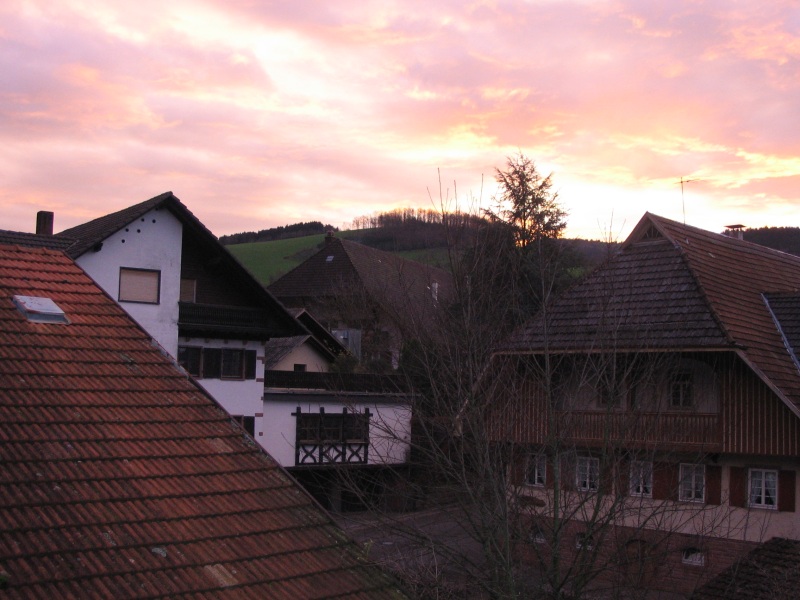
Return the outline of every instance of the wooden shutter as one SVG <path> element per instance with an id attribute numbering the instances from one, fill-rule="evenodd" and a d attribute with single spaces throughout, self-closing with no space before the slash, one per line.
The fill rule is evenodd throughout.
<path id="1" fill-rule="evenodd" d="M 654 463 L 653 470 L 653 498 L 664 500 L 678 500 L 679 475 L 679 465 L 675 464 L 661 463 Z"/>
<path id="2" fill-rule="evenodd" d="M 601 459 L 599 465 L 599 491 L 603 494 L 611 494 L 613 490 L 614 471 L 613 466 L 614 462 L 610 457 L 605 459 Z"/>
<path id="3" fill-rule="evenodd" d="M 203 348 L 203 378 L 220 378 L 221 376 L 222 350 L 218 348 Z"/>
<path id="4" fill-rule="evenodd" d="M 778 475 L 778 511 L 795 512 L 795 489 L 796 473 L 792 470 L 781 470 Z"/>
<path id="5" fill-rule="evenodd" d="M 717 505 L 721 504 L 721 467 L 714 465 L 707 465 L 705 469 L 706 482 L 705 483 L 706 487 L 705 494 L 707 504 Z"/>
<path id="6" fill-rule="evenodd" d="M 519 447 L 514 447 L 510 454 L 509 476 L 511 484 L 518 486 L 524 484 L 526 479 L 526 473 L 528 461 L 528 454 L 525 448 Z"/>
<path id="7" fill-rule="evenodd" d="M 554 477 L 555 471 L 554 464 L 554 459 L 551 457 L 547 457 L 546 464 L 546 479 L 545 484 L 547 488 L 554 488 Z"/>
<path id="8" fill-rule="evenodd" d="M 746 507 L 747 497 L 747 482 L 746 469 L 741 467 L 730 467 L 730 479 L 729 502 L 731 506 L 742 507 Z"/>
<path id="9" fill-rule="evenodd" d="M 245 350 L 245 379 L 249 379 L 251 380 L 256 378 L 256 370 L 257 354 L 255 350 Z"/>

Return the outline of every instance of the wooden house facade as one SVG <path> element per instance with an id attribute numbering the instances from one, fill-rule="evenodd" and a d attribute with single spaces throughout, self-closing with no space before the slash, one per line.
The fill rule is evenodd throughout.
<path id="1" fill-rule="evenodd" d="M 588 564 L 597 582 L 662 588 L 687 594 L 773 536 L 800 540 L 797 472 L 800 467 L 800 366 L 797 359 L 800 306 L 800 258 L 646 213 L 618 253 L 586 279 L 549 304 L 495 352 L 494 402 L 488 418 L 493 438 L 512 447 L 509 470 L 519 513 L 530 523 L 531 535 L 520 551 L 522 560 L 535 561 L 554 552 L 547 545 L 558 544 L 566 565 Z"/>

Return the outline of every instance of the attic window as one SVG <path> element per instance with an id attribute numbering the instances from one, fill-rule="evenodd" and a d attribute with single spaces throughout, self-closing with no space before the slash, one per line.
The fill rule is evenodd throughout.
<path id="1" fill-rule="evenodd" d="M 14 295 L 13 300 L 16 306 L 29 321 L 40 323 L 56 323 L 67 324 L 69 321 L 64 312 L 52 299 L 44 297 L 36 297 L 30 296 Z"/>
<path id="2" fill-rule="evenodd" d="M 326 257 L 326 262 L 330 263 L 331 262 L 333 261 L 334 257 L 333 255 L 330 255 Z"/>

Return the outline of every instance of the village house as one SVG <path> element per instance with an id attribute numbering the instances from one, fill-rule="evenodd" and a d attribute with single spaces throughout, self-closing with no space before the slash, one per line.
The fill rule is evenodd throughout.
<path id="1" fill-rule="evenodd" d="M 234 422 L 205 389 L 185 373 L 116 302 L 118 290 L 107 294 L 74 262 L 58 250 L 0 245 L 0 434 L 3 462 L 0 491 L 0 587 L 4 598 L 134 598 L 201 597 L 295 599 L 302 598 L 405 598 L 393 579 L 365 560 L 362 552 L 296 482 Z M 165 216 L 157 211 L 147 216 L 159 224 Z M 135 266 L 157 271 L 157 263 Z"/>
<path id="2" fill-rule="evenodd" d="M 269 285 L 269 290 L 288 307 L 304 307 L 315 315 L 371 371 L 389 370 L 398 366 L 404 341 L 413 338 L 421 330 L 431 325 L 438 310 L 452 298 L 453 284 L 451 273 L 355 242 L 335 237 L 331 231 L 325 239 L 325 245 L 311 257 Z"/>
<path id="3" fill-rule="evenodd" d="M 377 387 L 369 376 L 328 374 L 337 357 L 348 352 L 341 342 L 305 309 L 287 309 L 244 268 L 170 191 L 151 199 L 53 235 L 53 213 L 38 213 L 36 234 L 0 231 L 0 242 L 62 249 L 138 322 L 220 405 L 284 467 L 302 470 L 298 475 L 329 508 L 340 508 L 342 480 L 332 472 L 335 468 L 368 469 L 380 480 L 391 479 L 407 461 L 411 413 L 409 398 L 395 385 Z M 310 440 L 319 438 L 316 452 L 309 452 Z M 313 420 L 317 420 L 316 438 L 310 438 Z"/>
<path id="4" fill-rule="evenodd" d="M 615 256 L 581 282 L 544 307 L 543 311 L 498 348 L 493 358 L 495 398 L 488 420 L 495 440 L 509 445 L 513 504 L 530 529 L 519 551 L 521 561 L 552 569 L 554 551 L 561 557 L 560 569 L 598 585 L 626 585 L 689 593 L 773 537 L 800 540 L 797 506 L 800 443 L 800 258 L 742 241 L 738 236 L 712 233 L 646 213 Z"/>

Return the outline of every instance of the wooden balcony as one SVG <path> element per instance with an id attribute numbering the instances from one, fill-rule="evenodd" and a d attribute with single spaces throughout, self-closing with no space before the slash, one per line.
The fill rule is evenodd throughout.
<path id="1" fill-rule="evenodd" d="M 407 388 L 406 381 L 398 376 L 361 373 L 302 372 L 266 370 L 265 375 L 265 388 L 308 389 L 349 392 L 363 392 L 388 394 L 397 393 L 405 393 Z"/>
<path id="2" fill-rule="evenodd" d="M 722 434 L 719 414 L 680 412 L 664 412 L 658 413 L 632 412 L 563 411 L 557 413 L 553 425 L 564 438 L 578 444 L 593 446 L 608 444 L 618 447 L 645 448 L 650 449 L 667 448 L 675 450 L 718 452 L 722 450 Z"/>
<path id="3" fill-rule="evenodd" d="M 179 336 L 194 336 L 227 337 L 237 339 L 266 339 L 273 336 L 286 335 L 279 323 L 266 309 L 246 307 L 211 305 L 179 302 Z"/>

